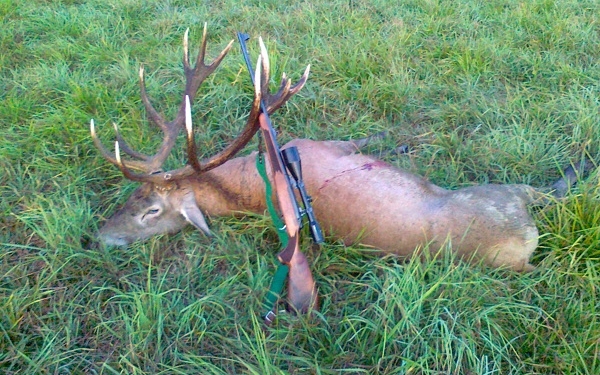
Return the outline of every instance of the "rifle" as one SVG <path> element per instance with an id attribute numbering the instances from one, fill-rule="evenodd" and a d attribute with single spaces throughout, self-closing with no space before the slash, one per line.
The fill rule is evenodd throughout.
<path id="1" fill-rule="evenodd" d="M 261 113 L 258 118 L 262 137 L 266 147 L 266 153 L 271 169 L 278 204 L 283 218 L 286 237 L 283 238 L 284 248 L 277 256 L 283 266 L 278 271 L 271 288 L 267 303 L 274 304 L 273 296 L 279 294 L 282 286 L 277 280 L 282 280 L 287 273 L 288 281 L 288 295 L 290 303 L 295 309 L 304 312 L 312 306 L 316 307 L 317 303 L 316 287 L 305 256 L 299 249 L 299 234 L 302 227 L 302 217 L 306 216 L 309 222 L 311 237 L 316 244 L 323 243 L 323 235 L 312 208 L 312 200 L 307 192 L 303 181 L 300 156 L 296 147 L 292 147 L 282 150 L 277 142 L 277 134 L 270 120 L 266 103 L 261 99 Z M 246 46 L 246 41 L 250 38 L 246 33 L 237 32 L 238 39 L 253 85 L 254 81 L 252 64 Z M 270 324 L 275 314 L 273 306 L 267 306 L 271 308 L 264 318 L 266 323 Z M 264 45 L 260 38 L 261 50 L 261 56 L 258 63 L 267 58 Z M 299 207 L 294 190 L 298 191 L 303 204 L 303 210 Z M 272 289 L 280 289 L 274 293 Z M 267 196 L 267 202 L 272 198 Z M 258 158 L 263 157 L 259 153 Z"/>

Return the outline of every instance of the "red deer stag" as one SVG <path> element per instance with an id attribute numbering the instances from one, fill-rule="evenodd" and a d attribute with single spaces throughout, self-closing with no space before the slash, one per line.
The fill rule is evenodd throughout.
<path id="1" fill-rule="evenodd" d="M 453 191 L 438 187 L 425 179 L 358 152 L 364 141 L 315 141 L 297 138 L 283 147 L 296 146 L 301 154 L 306 187 L 313 200 L 313 206 L 316 216 L 327 235 L 347 243 L 359 242 L 401 256 L 409 256 L 422 248 L 439 249 L 444 246 L 451 248 L 462 258 L 482 262 L 495 267 L 505 267 L 518 271 L 533 270 L 529 260 L 538 243 L 538 230 L 526 206 L 541 197 L 537 190 L 527 185 L 488 185 L 468 187 Z M 266 101 L 270 114 L 300 90 L 307 80 L 309 68 L 295 86 L 284 76 L 279 90 L 274 96 L 268 93 L 269 73 L 267 57 L 263 50 L 262 57 L 264 66 L 247 123 L 239 137 L 217 155 L 202 163 L 198 162 L 192 132 L 188 131 L 188 166 L 165 173 L 159 169 L 175 143 L 175 139 L 185 120 L 185 106 L 183 102 L 174 121 L 166 122 L 151 105 L 144 86 L 143 70 L 140 70 L 141 96 L 149 117 L 165 133 L 162 147 L 154 156 L 149 157 L 131 150 L 117 133 L 116 151 L 113 155 L 97 139 L 92 120 L 91 131 L 94 142 L 106 159 L 120 168 L 126 178 L 143 183 L 131 196 L 124 206 L 107 221 L 99 232 L 100 239 L 108 245 L 124 245 L 159 234 L 178 232 L 189 223 L 210 235 L 204 216 L 215 217 L 251 212 L 263 214 L 266 208 L 264 184 L 255 167 L 256 152 L 244 157 L 232 158 L 256 132 L 260 98 Z M 187 79 L 185 93 L 192 101 L 203 80 L 214 71 L 230 48 L 231 42 L 210 65 L 204 65 L 206 27 L 195 68 L 191 68 L 188 61 L 187 32 L 184 38 L 184 72 Z M 118 147 L 127 154 L 142 161 L 121 161 Z M 136 169 L 144 173 L 134 173 L 129 169 Z"/>

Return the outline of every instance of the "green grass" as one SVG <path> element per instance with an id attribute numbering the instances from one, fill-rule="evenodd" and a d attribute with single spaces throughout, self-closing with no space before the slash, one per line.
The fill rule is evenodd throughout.
<path id="1" fill-rule="evenodd" d="M 34 1 L 0 0 L 0 197 L 0 374 L 600 374 L 600 193 L 596 171 L 564 200 L 533 212 L 543 237 L 533 260 L 538 270 L 526 275 L 457 264 L 448 259 L 433 262 L 403 261 L 330 242 L 317 252 L 307 249 L 320 290 L 322 309 L 312 317 L 282 315 L 274 328 L 264 331 L 260 323 L 261 302 L 275 268 L 276 237 L 267 218 L 213 219 L 214 241 L 192 230 L 119 249 L 100 249 L 93 240 L 94 232 L 136 186 L 100 157 L 89 136 L 89 118 L 95 118 L 103 141 L 112 139 L 111 121 L 115 121 L 135 148 L 151 152 L 161 137 L 147 124 L 138 91 L 137 68 L 144 63 L 149 91 L 157 108 L 170 116 L 175 113 L 182 88 L 181 37 L 188 26 L 195 50 L 205 21 L 209 23 L 209 55 L 214 56 L 240 30 L 266 39 L 276 76 L 285 71 L 297 79 L 306 64 L 312 65 L 309 84 L 274 119 L 283 142 L 295 137 L 348 140 L 388 129 L 392 135 L 377 147 L 384 150 L 409 143 L 411 154 L 386 157 L 389 162 L 422 175 L 451 189 L 478 183 L 527 183 L 544 187 L 559 176 L 561 167 L 585 154 L 600 161 L 600 7 L 595 0 L 388 1 L 214 1 Z M 194 108 L 200 148 L 207 156 L 229 142 L 244 121 L 252 93 L 237 46 L 201 88 Z M 168 160 L 168 167 L 178 167 L 185 159 L 182 149 Z"/>

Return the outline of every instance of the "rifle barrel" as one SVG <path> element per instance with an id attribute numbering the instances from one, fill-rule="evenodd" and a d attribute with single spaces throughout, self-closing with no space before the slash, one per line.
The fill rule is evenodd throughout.
<path id="1" fill-rule="evenodd" d="M 241 48 L 245 63 L 251 79 L 252 84 L 255 85 L 255 78 L 252 73 L 254 70 L 249 55 L 247 48 L 246 43 L 251 37 L 246 33 L 238 32 L 237 35 Z M 272 127 L 271 121 L 265 104 L 262 98 L 260 102 L 262 112 L 264 113 L 270 126 Z"/>

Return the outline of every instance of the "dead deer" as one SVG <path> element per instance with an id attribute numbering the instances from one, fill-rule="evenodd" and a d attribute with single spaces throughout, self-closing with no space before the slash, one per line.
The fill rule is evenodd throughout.
<path id="1" fill-rule="evenodd" d="M 358 151 L 366 141 L 316 141 L 297 138 L 283 147 L 296 146 L 301 154 L 306 187 L 313 200 L 314 212 L 326 234 L 347 244 L 356 242 L 407 258 L 427 246 L 431 250 L 450 247 L 459 257 L 517 271 L 528 271 L 534 268 L 528 261 L 538 244 L 538 231 L 527 206 L 540 197 L 539 191 L 527 185 L 502 185 L 492 184 L 468 187 L 452 191 L 437 186 L 425 179 Z M 295 85 L 284 75 L 278 92 L 273 95 L 268 92 L 269 74 L 267 55 L 262 55 L 264 67 L 260 73 L 259 85 L 255 89 L 255 97 L 246 124 L 239 137 L 222 151 L 205 162 L 199 162 L 191 128 L 187 133 L 188 164 L 180 169 L 164 172 L 160 168 L 173 147 L 178 133 L 184 126 L 185 112 L 183 102 L 175 119 L 168 123 L 151 105 L 144 84 L 143 69 L 140 69 L 141 96 L 149 117 L 164 133 L 163 145 L 153 157 L 143 155 L 129 148 L 118 133 L 114 154 L 107 150 L 97 138 L 92 119 L 91 132 L 95 144 L 105 158 L 120 169 L 126 178 L 142 183 L 119 211 L 110 218 L 99 231 L 99 238 L 108 245 L 124 245 L 156 235 L 177 232 L 190 223 L 208 235 L 212 234 L 204 218 L 243 214 L 249 212 L 264 214 L 266 207 L 264 183 L 255 169 L 256 152 L 244 157 L 232 158 L 256 133 L 260 97 L 267 102 L 269 114 L 274 112 L 302 88 L 308 77 L 309 68 Z M 184 70 L 186 78 L 185 95 L 192 101 L 202 81 L 215 70 L 231 46 L 231 42 L 211 64 L 205 66 L 206 26 L 195 67 L 189 65 L 187 31 L 184 38 Z M 119 155 L 119 148 L 132 157 L 139 160 L 123 161 Z"/>

